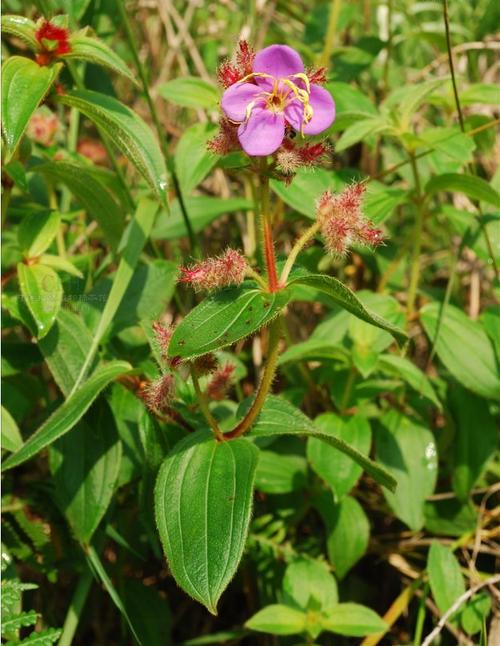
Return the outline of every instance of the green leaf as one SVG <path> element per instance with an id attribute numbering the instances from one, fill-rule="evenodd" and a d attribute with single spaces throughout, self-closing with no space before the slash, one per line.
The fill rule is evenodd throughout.
<path id="1" fill-rule="evenodd" d="M 250 431 L 247 437 L 272 437 L 280 435 L 303 435 L 320 439 L 348 456 L 358 464 L 380 484 L 392 490 L 396 488 L 397 483 L 390 473 L 338 437 L 319 431 L 299 410 L 292 411 L 293 406 L 276 397 L 268 396 L 261 412 Z M 282 417 L 281 411 L 284 411 L 288 418 Z"/>
<path id="2" fill-rule="evenodd" d="M 159 95 L 165 99 L 177 105 L 185 107 L 215 109 L 219 100 L 219 93 L 215 85 L 197 77 L 186 77 L 172 80 L 159 86 L 158 91 Z"/>
<path id="3" fill-rule="evenodd" d="M 302 456 L 296 455 L 282 455 L 273 451 L 262 451 L 259 452 L 259 457 L 256 474 L 255 486 L 257 490 L 270 494 L 279 494 L 288 493 L 305 488 L 307 477 L 307 462 Z"/>
<path id="4" fill-rule="evenodd" d="M 73 35 L 69 40 L 71 51 L 60 58 L 64 59 L 72 59 L 81 60 L 102 66 L 116 73 L 124 76 L 137 85 L 137 81 L 132 73 L 120 57 L 100 39 L 83 35 Z"/>
<path id="5" fill-rule="evenodd" d="M 473 200 L 488 202 L 497 208 L 500 208 L 500 196 L 496 190 L 486 181 L 479 177 L 462 173 L 445 173 L 430 178 L 425 187 L 426 194 L 433 194 L 441 192 L 448 192 L 453 193 L 458 192 L 463 193 Z"/>
<path id="6" fill-rule="evenodd" d="M 287 567 L 283 581 L 284 602 L 288 605 L 297 607 L 305 611 L 309 610 L 316 611 L 331 611 L 338 603 L 338 592 L 336 582 L 325 563 L 311 559 L 300 558 L 295 560 Z"/>
<path id="7" fill-rule="evenodd" d="M 3 470 L 9 469 L 25 462 L 68 432 L 77 424 L 99 394 L 110 382 L 131 369 L 130 363 L 122 361 L 113 361 L 98 368 L 86 382 L 58 408 L 24 444 L 22 448 L 4 461 Z"/>
<path id="8" fill-rule="evenodd" d="M 480 103 L 481 104 L 489 104 L 498 106 L 500 103 L 500 99 L 497 84 L 479 83 L 475 83 L 465 89 L 460 91 L 460 103 L 463 105 L 468 105 Z"/>
<path id="9" fill-rule="evenodd" d="M 212 614 L 217 614 L 217 602 L 235 573 L 242 555 L 249 525 L 252 505 L 253 484 L 259 450 L 246 439 L 238 439 L 225 442 L 216 442 L 212 436 L 203 431 L 197 431 L 178 443 L 167 457 L 160 470 L 155 491 L 156 522 L 170 569 L 176 581 L 189 595 L 206 606 Z"/>
<path id="10" fill-rule="evenodd" d="M 110 139 L 137 169 L 162 201 L 166 200 L 167 173 L 163 156 L 150 128 L 136 113 L 113 97 L 89 90 L 73 90 L 59 97 L 59 103 L 77 109 L 90 119 L 93 123 L 103 130 Z"/>
<path id="11" fill-rule="evenodd" d="M 279 357 L 278 365 L 283 365 L 290 362 L 305 361 L 320 361 L 335 360 L 347 362 L 349 359 L 349 354 L 346 349 L 337 345 L 321 339 L 310 338 L 301 343 L 296 343 L 285 350 Z"/>
<path id="12" fill-rule="evenodd" d="M 300 169 L 297 173 L 292 182 L 288 185 L 281 181 L 275 180 L 271 180 L 270 184 L 273 191 L 287 204 L 298 212 L 312 219 L 316 218 L 316 210 L 315 205 L 318 197 L 327 190 L 337 190 L 343 186 L 343 182 L 333 173 L 321 168 L 317 168 L 314 173 L 307 169 Z"/>
<path id="13" fill-rule="evenodd" d="M 43 338 L 50 330 L 57 316 L 62 302 L 63 290 L 61 282 L 58 276 L 51 268 L 39 264 L 29 265 L 19 262 L 17 269 L 21 293 L 35 321 L 39 338 Z"/>
<path id="14" fill-rule="evenodd" d="M 202 231 L 211 223 L 220 216 L 237 211 L 245 211 L 253 208 L 255 204 L 244 198 L 230 198 L 226 199 L 204 196 L 187 196 L 184 201 L 194 232 L 198 233 Z M 187 236 L 187 231 L 178 200 L 174 200 L 171 205 L 171 214 L 169 215 L 164 211 L 160 212 L 156 225 L 152 233 L 153 239 L 175 239 Z"/>
<path id="15" fill-rule="evenodd" d="M 53 182 L 59 182 L 65 185 L 83 207 L 96 221 L 101 228 L 109 245 L 115 251 L 121 238 L 124 227 L 124 215 L 121 208 L 101 182 L 97 180 L 92 172 L 84 166 L 73 162 L 55 161 L 34 166 L 33 171 L 42 175 Z"/>
<path id="16" fill-rule="evenodd" d="M 60 214 L 55 211 L 43 211 L 39 212 L 32 212 L 23 217 L 18 229 L 18 239 L 19 245 L 25 257 L 30 258 L 40 256 L 50 245 L 56 236 L 60 223 Z"/>
<path id="17" fill-rule="evenodd" d="M 39 258 L 39 264 L 41 264 L 52 268 L 58 271 L 62 271 L 67 273 L 78 278 L 84 278 L 83 273 L 75 267 L 75 265 L 67 259 L 60 256 L 55 255 L 51 254 L 42 254 Z"/>
<path id="18" fill-rule="evenodd" d="M 277 635 L 290 635 L 302 633 L 306 627 L 306 614 L 303 612 L 282 604 L 275 604 L 265 607 L 250 618 L 245 624 L 246 627 L 256 631 Z"/>
<path id="19" fill-rule="evenodd" d="M 168 351 L 170 356 L 188 359 L 203 355 L 214 350 L 222 348 L 250 335 L 269 323 L 281 312 L 290 299 L 290 291 L 285 289 L 274 293 L 265 293 L 248 281 L 239 286 L 223 289 L 207 297 L 188 314 L 176 328 L 171 340 Z"/>
<path id="20" fill-rule="evenodd" d="M 183 195 L 189 195 L 203 180 L 217 163 L 219 157 L 207 149 L 207 142 L 214 136 L 216 129 L 212 124 L 203 123 L 199 123 L 190 127 L 184 132 L 177 145 L 174 158 L 178 178 Z"/>
<path id="21" fill-rule="evenodd" d="M 6 146 L 6 163 L 10 160 L 18 145 L 32 115 L 45 96 L 56 79 L 63 65 L 57 64 L 51 67 L 42 67 L 28 58 L 17 56 L 11 56 L 4 63 L 2 67 L 2 97 L 1 101 L 2 109 L 2 130 Z"/>
<path id="22" fill-rule="evenodd" d="M 1 629 L 2 635 L 18 631 L 20 628 L 35 625 L 40 615 L 35 611 L 18 612 L 13 616 L 2 617 Z"/>
<path id="23" fill-rule="evenodd" d="M 26 638 L 20 641 L 12 642 L 13 641 L 8 642 L 9 646 L 50 646 L 58 640 L 62 633 L 62 629 L 47 628 L 39 632 L 33 632 Z"/>
<path id="24" fill-rule="evenodd" d="M 398 489 L 395 493 L 383 491 L 389 505 L 396 515 L 414 531 L 420 530 L 424 524 L 424 502 L 433 493 L 437 475 L 437 454 L 435 442 L 431 431 L 393 410 L 386 414 L 382 421 L 384 425 L 377 433 L 376 438 L 377 458 L 398 481 Z"/>
<path id="25" fill-rule="evenodd" d="M 39 44 L 35 34 L 37 27 L 33 21 L 26 17 L 18 15 L 2 15 L 1 20 L 1 29 L 2 33 L 9 34 L 18 38 L 24 42 L 35 51 L 39 49 Z"/>
<path id="26" fill-rule="evenodd" d="M 1 409 L 1 448 L 13 452 L 19 450 L 23 444 L 23 440 L 17 424 L 7 409 L 2 404 Z"/>
<path id="27" fill-rule="evenodd" d="M 398 120 L 403 130 L 408 130 L 412 116 L 428 97 L 438 89 L 442 88 L 444 83 L 445 79 L 441 78 L 439 79 L 433 79 L 417 85 L 405 85 L 399 88 L 390 95 L 384 105 L 394 109 Z"/>
<path id="28" fill-rule="evenodd" d="M 368 137 L 375 135 L 385 134 L 391 132 L 393 129 L 391 125 L 382 117 L 370 117 L 356 122 L 347 128 L 336 143 L 335 149 L 338 153 L 346 149 Z"/>
<path id="29" fill-rule="evenodd" d="M 441 613 L 444 614 L 465 591 L 465 582 L 459 564 L 452 551 L 447 547 L 435 541 L 431 545 L 428 556 L 427 568 L 430 586 L 434 599 Z"/>
<path id="30" fill-rule="evenodd" d="M 288 285 L 304 285 L 315 289 L 328 295 L 334 302 L 360 319 L 390 333 L 395 339 L 400 347 L 405 346 L 408 340 L 406 333 L 402 330 L 366 308 L 354 293 L 340 281 L 333 277 L 321 274 L 317 275 L 313 274 L 303 276 L 299 276 L 290 280 Z"/>
<path id="31" fill-rule="evenodd" d="M 377 368 L 384 372 L 395 375 L 400 376 L 416 393 L 432 402 L 438 408 L 442 411 L 442 405 L 437 396 L 432 386 L 430 381 L 424 373 L 408 359 L 392 354 L 379 355 Z"/>
<path id="32" fill-rule="evenodd" d="M 472 597 L 472 598 L 463 609 L 460 614 L 461 624 L 466 633 L 470 635 L 474 635 L 480 631 L 484 622 L 488 616 L 491 610 L 491 598 L 487 592 L 482 591 Z"/>
<path id="33" fill-rule="evenodd" d="M 113 417 L 107 403 L 102 399 L 80 423 L 53 444 L 50 448 L 50 466 L 55 487 L 55 495 L 57 503 L 65 515 L 77 540 L 87 545 L 104 515 L 111 501 L 120 468 L 121 446 Z"/>
<path id="34" fill-rule="evenodd" d="M 65 397 L 70 393 L 92 344 L 92 335 L 79 316 L 69 310 L 61 309 L 54 324 L 49 332 L 44 338 L 39 340 L 39 347 L 55 380 Z"/>
<path id="35" fill-rule="evenodd" d="M 307 446 L 307 457 L 313 469 L 332 489 L 336 498 L 341 498 L 350 492 L 362 473 L 362 468 L 346 455 L 331 446 L 326 446 L 323 440 L 310 437 Z M 368 456 L 371 444 L 371 430 L 368 421 L 359 414 L 346 420 L 332 413 L 325 413 L 315 419 L 315 425 L 323 434 L 332 435 L 347 443 L 362 454 Z"/>
<path id="36" fill-rule="evenodd" d="M 129 615 L 142 642 L 146 646 L 167 646 L 172 643 L 170 635 L 172 620 L 170 609 L 166 600 L 155 586 L 145 585 L 138 579 L 126 578 L 124 582 L 124 601 Z"/>
<path id="37" fill-rule="evenodd" d="M 367 551 L 370 534 L 370 527 L 368 519 L 363 509 L 356 499 L 351 496 L 346 496 L 339 503 L 335 504 L 327 524 L 329 528 L 327 540 L 327 550 L 329 559 L 335 569 L 336 576 L 341 580 L 345 577 L 350 570 Z"/>
<path id="38" fill-rule="evenodd" d="M 453 472 L 452 481 L 454 490 L 460 500 L 466 501 L 472 489 L 476 483 L 488 461 L 495 454 L 497 445 L 497 431 L 494 417 L 490 413 L 484 400 L 472 394 L 459 386 L 450 387 L 449 392 L 451 407 L 456 423 L 456 428 L 453 446 Z"/>
<path id="39" fill-rule="evenodd" d="M 359 637 L 376 633 L 383 633 L 387 631 L 388 627 L 381 617 L 369 608 L 355 603 L 341 603 L 336 606 L 328 615 L 322 618 L 321 624 L 324 629 L 331 632 L 349 636 L 355 636 Z"/>
<path id="40" fill-rule="evenodd" d="M 437 342 L 435 338 L 440 309 L 440 303 L 429 303 L 422 308 L 420 315 L 424 328 L 431 343 L 435 343 L 435 347 L 437 355 L 448 371 L 464 386 L 473 392 L 483 397 L 496 399 L 500 399 L 500 382 L 498 378 L 497 362 L 493 345 L 479 322 L 470 320 L 461 310 L 448 304 L 442 321 Z M 456 352 L 459 347 L 461 352 Z"/>
<path id="41" fill-rule="evenodd" d="M 336 117 L 334 127 L 334 131 L 343 130 L 357 120 L 377 114 L 377 110 L 366 94 L 357 88 L 345 82 L 331 82 L 327 84 L 326 89 L 331 93 L 334 98 L 336 106 Z"/>

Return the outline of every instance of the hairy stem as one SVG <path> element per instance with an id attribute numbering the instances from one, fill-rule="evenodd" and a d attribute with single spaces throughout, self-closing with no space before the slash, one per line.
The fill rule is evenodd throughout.
<path id="1" fill-rule="evenodd" d="M 192 368 L 191 375 L 200 408 L 206 420 L 218 441 L 224 441 L 224 436 L 209 408 L 207 399 L 205 393 L 202 392 L 199 382 L 198 376 L 194 368 Z"/>
<path id="2" fill-rule="evenodd" d="M 284 267 L 279 281 L 280 285 L 285 285 L 297 257 L 300 252 L 309 241 L 320 229 L 320 222 L 317 221 L 302 234 L 296 242 L 289 255 Z"/>
<path id="3" fill-rule="evenodd" d="M 173 161 L 169 153 L 168 149 L 165 129 L 161 125 L 157 110 L 150 93 L 148 80 L 145 68 L 139 56 L 137 44 L 123 0 L 116 0 L 116 5 L 122 21 L 130 47 L 131 51 L 143 88 L 145 96 L 151 116 L 156 129 L 159 141 L 172 181 L 186 229 L 188 234 L 191 250 L 195 255 L 199 255 L 199 245 L 193 230 L 186 207 Z"/>
<path id="4" fill-rule="evenodd" d="M 267 158 L 262 158 L 260 174 L 260 223 L 262 235 L 262 247 L 266 265 L 266 269 L 268 284 L 268 288 L 271 293 L 278 291 L 278 282 L 271 221 L 270 208 L 270 200 L 269 177 L 267 173 Z"/>
<path id="5" fill-rule="evenodd" d="M 261 411 L 266 398 L 269 392 L 275 374 L 279 352 L 279 341 L 281 337 L 282 329 L 282 318 L 280 316 L 270 324 L 269 348 L 265 366 L 262 374 L 257 393 L 250 408 L 242 421 L 238 423 L 234 429 L 228 433 L 224 434 L 225 439 L 232 439 L 241 436 L 250 428 Z"/>
<path id="6" fill-rule="evenodd" d="M 420 257 L 422 245 L 422 239 L 424 216 L 424 205 L 419 172 L 414 153 L 410 151 L 409 155 L 415 184 L 416 194 L 416 204 L 417 210 L 413 235 L 413 246 L 410 269 L 410 278 L 407 297 L 407 317 L 409 322 L 413 316 L 420 275 Z"/>
<path id="7" fill-rule="evenodd" d="M 334 41 L 337 30 L 337 26 L 342 4 L 342 0 L 332 0 L 330 10 L 326 36 L 323 50 L 318 60 L 318 64 L 320 67 L 324 67 L 328 66 L 333 49 Z"/>

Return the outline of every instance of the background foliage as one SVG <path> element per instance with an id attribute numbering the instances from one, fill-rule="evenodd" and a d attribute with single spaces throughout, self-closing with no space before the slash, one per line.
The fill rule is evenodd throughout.
<path id="1" fill-rule="evenodd" d="M 110 644 L 309 643 L 353 643 L 374 644 L 420 644 L 459 597 L 472 590 L 458 610 L 449 616 L 435 643 L 494 643 L 498 636 L 498 594 L 492 578 L 498 558 L 498 473 L 495 420 L 500 396 L 497 286 L 500 175 L 494 165 L 498 116 L 498 2 L 452 0 L 446 25 L 443 3 L 400 0 L 223 2 L 79 0 L 3 1 L 3 239 L 2 448 L 4 453 L 2 635 L 10 644 Z M 368 179 L 364 213 L 383 229 L 387 242 L 374 253 L 360 248 L 341 260 L 328 257 L 316 241 L 301 254 L 302 266 L 340 278 L 374 312 L 407 332 L 413 341 L 404 355 L 388 333 L 349 314 L 312 283 L 295 284 L 274 392 L 252 432 L 261 452 L 244 439 L 228 443 L 236 464 L 256 464 L 254 508 L 247 543 L 239 533 L 243 559 L 214 616 L 179 589 L 165 563 L 153 512 L 152 491 L 160 465 L 176 442 L 193 442 L 186 429 L 204 425 L 192 382 L 179 379 L 175 415 L 168 420 L 149 415 L 138 392 L 158 371 L 151 343 L 151 321 L 179 322 L 201 298 L 177 283 L 178 267 L 201 255 L 215 255 L 231 243 L 259 262 L 255 239 L 255 188 L 239 152 L 221 158 L 205 149 L 216 130 L 220 92 L 214 80 L 218 63 L 231 55 L 239 38 L 247 38 L 256 49 L 276 41 L 296 48 L 307 63 L 326 65 L 338 118 L 327 134 L 333 148 L 323 169 L 300 171 L 289 186 L 272 179 L 272 203 L 278 255 L 285 259 L 303 223 L 314 218 L 314 200 L 327 188 L 338 191 L 353 180 Z M 235 364 L 232 388 L 210 409 L 227 429 L 255 387 L 267 341 L 265 329 L 219 353 L 221 361 Z M 34 63 L 32 19 L 66 14 L 73 52 L 47 68 Z M 378 486 L 371 473 L 332 446 L 340 439 L 374 459 L 398 481 L 395 492 Z M 216 517 L 229 483 L 214 480 L 212 517 Z M 230 539 L 224 525 L 214 527 L 213 545 L 222 550 Z M 276 419 L 293 435 L 270 437 Z M 292 431 L 326 433 L 331 444 Z M 160 471 L 159 488 L 171 478 L 174 467 Z M 212 583 L 221 593 L 231 576 Z M 194 545 L 199 528 L 186 523 Z"/>

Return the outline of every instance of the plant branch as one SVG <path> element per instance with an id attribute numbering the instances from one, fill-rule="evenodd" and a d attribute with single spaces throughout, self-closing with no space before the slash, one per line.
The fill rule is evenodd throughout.
<path id="1" fill-rule="evenodd" d="M 281 274 L 279 282 L 281 286 L 285 285 L 297 257 L 300 252 L 309 241 L 320 229 L 320 222 L 316 221 L 313 225 L 308 228 L 299 238 L 296 242 L 288 256 L 287 260 Z"/>
<path id="2" fill-rule="evenodd" d="M 268 288 L 271 293 L 278 291 L 278 282 L 271 221 L 270 210 L 270 200 L 269 177 L 267 171 L 267 159 L 264 157 L 261 162 L 259 177 L 260 181 L 260 224 L 262 235 L 262 246 L 265 259 L 268 284 Z"/>
<path id="3" fill-rule="evenodd" d="M 206 420 L 218 441 L 224 441 L 225 438 L 209 408 L 207 399 L 205 393 L 202 392 L 199 382 L 198 376 L 194 367 L 191 370 L 191 375 L 200 408 Z"/>
<path id="4" fill-rule="evenodd" d="M 413 316 L 416 296 L 420 277 L 420 257 L 422 245 L 422 240 L 424 213 L 423 197 L 421 187 L 420 177 L 414 153 L 410 150 L 409 155 L 415 184 L 416 194 L 416 206 L 417 210 L 413 236 L 413 247 L 411 259 L 410 275 L 410 279 L 407 297 L 407 317 L 409 322 Z"/>
<path id="5" fill-rule="evenodd" d="M 71 646 L 81 615 L 93 582 L 93 573 L 88 567 L 82 574 L 79 579 L 68 609 L 64 623 L 61 636 L 57 646 Z"/>

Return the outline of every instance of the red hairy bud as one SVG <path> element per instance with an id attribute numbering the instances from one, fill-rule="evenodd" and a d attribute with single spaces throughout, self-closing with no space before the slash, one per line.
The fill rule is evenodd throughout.
<path id="1" fill-rule="evenodd" d="M 241 79 L 243 76 L 237 68 L 229 61 L 224 61 L 219 67 L 217 71 L 217 77 L 218 81 L 223 88 L 227 88 L 229 87 Z"/>
<path id="2" fill-rule="evenodd" d="M 236 58 L 237 64 L 243 76 L 249 75 L 252 71 L 253 64 L 255 57 L 255 52 L 249 45 L 246 40 L 239 41 L 238 50 L 236 54 Z"/>
<path id="3" fill-rule="evenodd" d="M 62 27 L 55 25 L 50 22 L 45 20 L 37 30 L 35 36 L 39 44 L 41 51 L 37 54 L 36 59 L 39 65 L 47 65 L 56 57 L 69 53 L 72 50 L 69 42 L 69 31 Z"/>
<path id="4" fill-rule="evenodd" d="M 163 360 L 167 360 L 169 344 L 173 333 L 173 328 L 170 326 L 166 326 L 158 321 L 152 322 L 152 328 L 154 335 L 155 342 L 159 352 Z"/>
<path id="5" fill-rule="evenodd" d="M 210 290 L 231 285 L 239 284 L 243 281 L 247 265 L 246 259 L 236 250 L 229 248 L 220 256 L 211 258 L 186 268 L 181 268 L 181 276 L 178 282 L 183 282 L 191 284 L 195 290 Z"/>
<path id="6" fill-rule="evenodd" d="M 108 159 L 106 149 L 99 141 L 88 138 L 83 138 L 78 143 L 77 150 L 79 154 L 89 159 L 94 163 L 100 165 L 105 165 Z"/>
<path id="7" fill-rule="evenodd" d="M 214 400 L 219 401 L 223 399 L 231 385 L 233 374 L 235 370 L 235 365 L 227 362 L 225 365 L 214 373 L 207 386 L 207 393 L 208 397 Z"/>
<path id="8" fill-rule="evenodd" d="M 194 364 L 195 370 L 198 376 L 203 376 L 212 373 L 216 371 L 218 367 L 218 359 L 213 353 L 209 353 L 200 357 L 199 357 L 194 360 Z"/>
<path id="9" fill-rule="evenodd" d="M 147 383 L 140 393 L 141 397 L 144 401 L 149 410 L 155 413 L 160 413 L 165 412 L 174 396 L 175 390 L 175 378 L 171 373 L 167 373 L 152 381 Z"/>
<path id="10" fill-rule="evenodd" d="M 34 113 L 28 125 L 27 132 L 28 136 L 38 143 L 44 146 L 49 146 L 54 142 L 55 136 L 59 126 L 59 121 L 56 115 L 48 111 L 45 111 L 45 105 L 44 108 Z"/>
<path id="11" fill-rule="evenodd" d="M 227 154 L 241 148 L 237 135 L 238 125 L 232 123 L 224 117 L 220 119 L 219 126 L 219 132 L 215 137 L 208 141 L 207 146 L 208 150 L 216 154 L 223 155 Z"/>
<path id="12" fill-rule="evenodd" d="M 327 69 L 326 67 L 321 67 L 316 69 L 310 68 L 306 70 L 306 74 L 311 84 L 319 84 L 321 85 L 326 83 L 327 79 L 326 75 Z"/>

